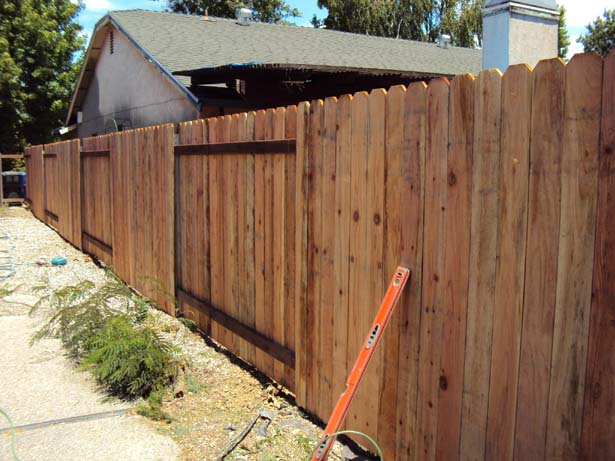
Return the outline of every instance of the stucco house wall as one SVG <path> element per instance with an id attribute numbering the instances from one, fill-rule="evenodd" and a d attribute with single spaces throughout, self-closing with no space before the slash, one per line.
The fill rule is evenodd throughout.
<path id="1" fill-rule="evenodd" d="M 83 119 L 78 128 L 78 137 L 84 137 L 102 134 L 113 131 L 116 125 L 121 125 L 125 129 L 136 128 L 159 124 L 197 119 L 199 115 L 199 108 L 179 87 L 152 62 L 119 30 L 110 28 L 106 35 L 92 80 L 87 91 L 82 108 Z M 111 30 L 113 34 L 113 52 L 111 52 Z"/>

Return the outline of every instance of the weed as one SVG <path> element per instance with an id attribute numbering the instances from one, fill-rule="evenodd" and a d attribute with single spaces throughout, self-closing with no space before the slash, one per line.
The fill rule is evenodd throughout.
<path id="1" fill-rule="evenodd" d="M 193 393 L 195 394 L 201 392 L 205 387 L 199 380 L 198 378 L 193 375 L 186 375 L 185 377 L 185 381 L 186 389 L 189 393 Z"/>
<path id="2" fill-rule="evenodd" d="M 198 329 L 196 322 L 192 320 L 182 316 L 181 316 L 177 318 L 180 323 L 181 323 L 192 332 L 196 332 Z"/>
<path id="3" fill-rule="evenodd" d="M 301 448 L 306 455 L 307 456 L 312 453 L 313 449 L 314 449 L 315 443 L 307 437 L 301 434 L 298 434 L 296 438 L 297 445 Z"/>
<path id="4" fill-rule="evenodd" d="M 0 298 L 3 298 L 8 296 L 12 294 L 15 290 L 15 288 L 11 289 L 6 286 L 7 285 L 3 285 L 1 286 L 0 287 Z"/>
<path id="5" fill-rule="evenodd" d="M 155 420 L 162 421 L 169 423 L 171 422 L 171 418 L 167 413 L 163 411 L 162 407 L 163 395 L 163 390 L 156 390 L 150 394 L 146 401 L 136 407 L 137 413 L 141 415 Z"/>
<path id="6" fill-rule="evenodd" d="M 183 426 L 180 426 L 173 428 L 173 434 L 177 437 L 182 437 L 187 435 L 191 433 L 191 429 L 188 427 Z"/>
<path id="7" fill-rule="evenodd" d="M 261 461 L 279 461 L 279 458 L 276 456 L 269 455 L 267 454 L 263 454 Z"/>

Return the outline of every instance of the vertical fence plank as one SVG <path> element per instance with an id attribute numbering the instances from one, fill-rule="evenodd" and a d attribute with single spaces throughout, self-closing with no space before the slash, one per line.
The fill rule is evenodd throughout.
<path id="1" fill-rule="evenodd" d="M 510 66 L 502 79 L 501 150 L 498 193 L 499 197 L 498 215 L 497 260 L 495 284 L 495 301 L 493 309 L 493 343 L 492 347 L 488 415 L 489 432 L 507 453 L 512 454 L 514 439 L 522 314 L 526 250 L 527 213 L 530 134 L 530 119 L 527 115 L 531 110 L 532 73 L 527 65 Z"/>
<path id="2" fill-rule="evenodd" d="M 199 183 L 197 186 L 197 199 L 196 208 L 199 213 L 195 217 L 195 223 L 198 231 L 196 257 L 196 264 L 200 266 L 197 278 L 196 295 L 209 302 L 211 296 L 210 289 L 211 284 L 210 279 L 210 252 L 211 244 L 210 240 L 209 197 L 209 163 L 207 158 L 198 158 L 196 167 L 199 174 Z M 196 143 L 204 143 L 208 138 L 207 124 L 203 119 L 193 124 L 191 142 Z M 203 331 L 209 333 L 211 323 L 209 317 L 199 313 L 198 318 L 198 327 Z"/>
<path id="3" fill-rule="evenodd" d="M 274 160 L 271 156 L 263 155 L 264 159 L 264 198 L 265 202 L 264 215 L 264 232 L 263 236 L 264 252 L 264 296 L 265 300 L 264 311 L 264 318 L 267 320 L 263 324 L 261 331 L 269 338 L 273 339 L 274 335 L 275 319 L 275 302 L 277 294 L 275 291 L 276 287 L 274 272 L 274 223 L 275 219 L 274 204 L 275 191 L 274 187 L 275 169 Z M 276 132 L 275 122 L 277 110 L 273 109 L 266 110 L 265 140 L 273 140 Z M 275 376 L 275 363 L 273 358 L 266 354 L 264 357 L 264 362 L 263 369 L 268 376 Z"/>
<path id="4" fill-rule="evenodd" d="M 351 146 L 352 142 L 351 131 L 351 112 L 352 96 L 345 95 L 340 97 L 337 106 L 335 175 L 336 179 L 335 188 L 335 226 L 333 264 L 335 272 L 335 289 L 333 305 L 333 361 L 332 394 L 333 403 L 344 390 L 348 371 L 347 357 L 348 353 L 349 271 L 350 244 L 351 196 Z"/>
<path id="5" fill-rule="evenodd" d="M 210 236 L 211 242 L 217 242 L 211 245 L 210 252 L 211 287 L 210 288 L 211 302 L 214 307 L 220 307 L 224 299 L 223 282 L 223 247 L 221 243 L 223 238 L 222 234 L 223 232 L 222 221 L 223 213 L 221 182 L 221 159 L 217 155 L 208 156 L 209 170 L 210 226 Z M 218 125 L 221 121 L 217 118 L 209 119 L 208 129 L 209 143 L 214 143 L 219 142 L 219 130 Z M 220 335 L 220 328 L 216 321 L 211 321 L 211 336 L 219 341 Z"/>
<path id="6" fill-rule="evenodd" d="M 404 126 L 404 141 L 400 167 L 401 189 L 396 197 L 401 219 L 401 263 L 411 269 L 412 273 L 409 285 L 400 299 L 398 309 L 400 313 L 400 329 L 398 370 L 396 431 L 397 447 L 396 453 L 397 459 L 416 459 L 415 442 L 416 433 L 419 356 L 419 345 L 422 304 L 423 215 L 425 183 L 426 113 L 426 84 L 421 82 L 411 84 L 406 91 L 405 108 L 402 121 Z M 387 198 L 387 207 L 393 205 Z M 393 198 L 394 190 L 390 194 Z"/>
<path id="7" fill-rule="evenodd" d="M 562 163 L 561 217 L 560 222 L 553 350 L 549 394 L 546 456 L 550 459 L 577 459 L 580 450 L 590 309 L 597 194 L 597 175 L 601 106 L 602 76 L 602 58 L 594 53 L 576 54 L 566 68 L 564 123 Z"/>
<path id="8" fill-rule="evenodd" d="M 71 141 L 69 145 L 69 154 L 70 156 L 69 167 L 65 174 L 69 175 L 70 193 L 70 224 L 71 222 L 70 241 L 78 248 L 83 248 L 81 218 L 82 214 L 81 205 L 81 175 L 79 174 L 81 170 L 81 155 L 80 140 L 76 139 Z"/>
<path id="9" fill-rule="evenodd" d="M 219 155 L 218 163 L 220 170 L 219 183 L 222 208 L 221 213 L 221 224 L 222 234 L 219 241 L 222 246 L 222 266 L 223 270 L 222 291 L 222 302 L 218 307 L 233 318 L 234 304 L 233 288 L 236 276 L 236 264 L 235 260 L 236 236 L 236 201 L 234 183 L 234 156 Z M 218 142 L 229 142 L 231 133 L 231 115 L 219 116 L 218 131 Z M 219 341 L 231 350 L 234 350 L 235 336 L 226 328 L 218 324 Z"/>
<path id="10" fill-rule="evenodd" d="M 454 77 L 450 87 L 449 114 L 449 134 L 447 167 L 446 208 L 443 212 L 446 222 L 443 241 L 445 255 L 443 272 L 441 277 L 443 290 L 442 305 L 442 349 L 439 374 L 438 419 L 436 459 L 455 459 L 459 454 L 462 395 L 463 388 L 468 279 L 467 271 L 460 271 L 459 268 L 468 266 L 470 242 L 470 229 L 472 178 L 473 128 L 474 120 L 474 76 L 468 74 Z"/>
<path id="11" fill-rule="evenodd" d="M 180 156 L 178 160 L 180 167 L 178 186 L 181 192 L 179 199 L 181 209 L 176 211 L 182 215 L 179 239 L 182 256 L 180 260 L 181 286 L 197 296 L 195 287 L 199 282 L 195 280 L 196 274 L 194 257 L 198 251 L 199 241 L 197 236 L 198 228 L 196 221 L 197 210 L 195 205 L 196 189 L 199 186 L 195 184 L 194 177 L 198 163 L 202 160 L 192 156 Z M 180 127 L 179 140 L 180 144 L 191 144 L 194 127 L 194 122 L 187 122 Z M 200 324 L 199 312 L 186 304 L 184 311 L 186 317 Z"/>
<path id="12" fill-rule="evenodd" d="M 284 208 L 285 220 L 283 230 L 285 235 L 284 248 L 284 275 L 283 279 L 284 299 L 284 345 L 291 350 L 295 351 L 295 301 L 294 297 L 295 279 L 295 222 L 296 192 L 295 188 L 296 174 L 296 152 L 284 155 L 284 177 L 285 183 Z M 285 130 L 284 137 L 290 139 L 297 137 L 297 106 L 291 105 L 286 108 Z M 294 390 L 294 370 L 286 365 L 284 372 L 284 378 L 283 382 L 289 389 Z"/>
<path id="13" fill-rule="evenodd" d="M 248 231 L 249 227 L 247 220 L 248 215 L 246 211 L 247 205 L 246 171 L 249 155 L 242 155 L 236 161 L 236 188 L 237 200 L 236 204 L 237 210 L 237 252 L 238 276 L 236 279 L 236 318 L 246 325 L 248 324 L 248 314 L 254 306 L 246 303 L 248 296 L 247 292 L 249 287 L 247 274 L 248 268 L 245 242 L 251 238 Z M 232 138 L 233 141 L 246 141 L 246 131 L 247 113 L 233 115 Z M 247 361 L 249 361 L 247 351 L 249 342 L 242 338 L 237 338 L 237 354 Z"/>
<path id="14" fill-rule="evenodd" d="M 385 119 L 385 160 L 384 201 L 385 207 L 383 216 L 384 252 L 383 284 L 389 284 L 388 279 L 401 263 L 404 256 L 402 217 L 406 211 L 401 209 L 400 203 L 405 202 L 405 177 L 407 173 L 404 163 L 405 146 L 404 119 L 406 96 L 406 87 L 396 86 L 390 89 L 387 95 Z M 397 415 L 398 373 L 401 309 L 396 309 L 390 321 L 380 347 L 383 351 L 382 370 L 380 374 L 380 393 L 378 421 L 395 421 Z M 387 459 L 395 459 L 397 431 L 392 431 L 389 424 L 378 424 L 378 440 Z"/>
<path id="15" fill-rule="evenodd" d="M 318 304 L 321 313 L 320 317 L 319 336 L 320 365 L 318 374 L 320 378 L 318 414 L 325 417 L 331 413 L 334 402 L 332 383 L 333 368 L 334 308 L 335 273 L 334 262 L 335 234 L 336 234 L 335 219 L 336 162 L 336 151 L 337 97 L 325 98 L 324 105 L 323 128 L 321 135 L 323 140 L 322 145 L 322 182 L 320 202 L 321 210 L 320 234 L 322 238 L 319 250 L 320 258 L 321 289 Z"/>
<path id="16" fill-rule="evenodd" d="M 615 285 L 613 278 L 615 271 L 615 185 L 615 54 L 613 50 L 604 61 L 602 96 L 602 109 L 600 133 L 596 235 L 594 254 L 592 300 L 590 319 L 586 382 L 584 393 L 584 416 L 582 440 L 582 455 L 584 459 L 615 459 L 615 392 L 615 327 L 615 308 Z"/>
<path id="17" fill-rule="evenodd" d="M 540 61 L 534 71 L 532 106 L 529 194 L 529 213 L 523 320 L 517 410 L 517 421 L 514 452 L 515 458 L 520 460 L 544 458 L 546 437 L 547 409 L 548 404 L 556 288 L 560 211 L 561 169 L 561 159 L 563 127 L 565 67 L 560 59 Z M 496 457 L 509 457 L 508 447 L 493 446 L 488 455 Z"/>
<path id="18" fill-rule="evenodd" d="M 351 132 L 352 141 L 351 148 L 353 160 L 351 164 L 351 212 L 352 216 L 350 231 L 349 302 L 348 327 L 348 351 L 347 361 L 349 369 L 353 366 L 357 353 L 364 339 L 364 330 L 369 327 L 363 327 L 365 314 L 361 314 L 367 299 L 365 291 L 367 284 L 365 279 L 367 228 L 365 221 L 369 218 L 365 215 L 367 196 L 366 181 L 367 175 L 368 135 L 368 94 L 365 92 L 355 93 L 351 103 Z M 361 416 L 356 402 L 350 409 L 347 417 L 348 425 L 358 429 Z M 362 393 L 358 393 L 355 401 L 364 402 Z"/>
<path id="19" fill-rule="evenodd" d="M 311 316 L 309 310 L 310 306 L 308 300 L 308 232 L 308 188 L 309 184 L 308 177 L 310 170 L 310 123 L 309 117 L 312 111 L 308 102 L 298 104 L 297 121 L 296 174 L 295 243 L 295 270 L 296 274 L 295 289 L 295 330 L 296 334 L 295 349 L 295 393 L 298 404 L 307 407 L 307 382 L 309 369 L 308 356 L 308 322 Z"/>
<path id="20" fill-rule="evenodd" d="M 221 307 L 227 314 L 236 319 L 238 318 L 238 309 L 239 305 L 237 297 L 238 277 L 240 277 L 238 262 L 238 230 L 237 226 L 238 214 L 238 205 L 237 166 L 238 155 L 221 155 L 224 166 L 224 207 L 223 211 L 224 233 L 224 268 L 225 288 L 224 303 Z M 226 115 L 223 119 L 224 129 L 224 142 L 230 142 L 236 139 L 235 121 L 237 116 Z M 233 333 L 227 330 L 224 335 L 226 347 L 237 354 L 239 347 L 239 338 Z"/>
<path id="21" fill-rule="evenodd" d="M 384 200 L 385 196 L 383 187 L 385 176 L 385 141 L 386 137 L 385 124 L 386 104 L 387 92 L 381 88 L 370 91 L 368 106 L 368 121 L 369 131 L 368 136 L 366 192 L 366 207 L 363 214 L 366 227 L 366 243 L 367 257 L 362 275 L 364 285 L 367 290 L 366 295 L 362 300 L 362 323 L 357 335 L 364 340 L 372 323 L 384 295 L 384 217 L 385 207 Z M 380 376 L 383 365 L 384 353 L 383 348 L 379 348 L 374 355 L 374 359 L 365 374 L 362 384 L 364 394 L 361 400 L 361 390 L 356 397 L 363 402 L 359 430 L 374 434 L 378 434 L 378 420 L 380 396 Z M 358 354 L 358 349 L 354 349 L 354 354 Z"/>
<path id="22" fill-rule="evenodd" d="M 443 276 L 444 260 L 444 249 L 442 242 L 445 232 L 448 136 L 449 90 L 449 80 L 440 78 L 431 81 L 427 89 L 426 102 L 427 119 L 426 124 L 425 198 L 424 223 L 423 294 L 420 339 L 417 416 L 417 438 L 415 448 L 418 459 L 435 459 L 438 409 L 439 370 L 442 336 L 442 288 L 440 281 Z"/>
<path id="23" fill-rule="evenodd" d="M 498 170 L 500 151 L 500 132 L 501 74 L 496 70 L 485 70 L 478 75 L 475 85 L 473 149 L 471 202 L 472 206 L 470 243 L 466 355 L 464 369 L 464 376 L 460 454 L 463 459 L 482 459 L 484 455 L 487 425 L 487 406 L 489 390 L 489 375 L 491 355 L 492 327 L 492 318 L 495 282 L 497 219 L 497 202 Z"/>
<path id="24" fill-rule="evenodd" d="M 281 155 L 270 156 L 272 175 L 271 215 L 272 223 L 272 265 L 270 271 L 272 278 L 272 337 L 276 343 L 284 345 L 285 341 L 284 321 L 285 309 L 284 283 L 285 263 L 286 256 L 285 251 L 285 243 L 286 239 L 285 226 L 286 220 L 284 199 L 286 195 L 285 172 L 285 157 Z M 285 135 L 285 126 L 286 110 L 283 106 L 275 110 L 273 117 L 273 126 L 272 139 L 283 139 Z M 274 359 L 274 378 L 279 382 L 284 382 L 285 365 Z"/>
<path id="25" fill-rule="evenodd" d="M 246 308 L 245 319 L 247 325 L 255 329 L 255 313 L 256 309 L 255 296 L 256 277 L 255 258 L 255 179 L 255 162 L 254 155 L 248 154 L 245 163 L 245 219 L 246 231 L 245 246 L 246 268 L 245 272 L 246 294 L 245 304 Z M 249 112 L 246 117 L 244 139 L 248 141 L 254 140 L 255 126 L 255 112 Z M 255 364 L 255 348 L 252 344 L 248 343 L 246 345 L 245 357 L 250 363 Z"/>
<path id="26" fill-rule="evenodd" d="M 307 314 L 305 328 L 312 332 L 307 341 L 307 408 L 318 413 L 320 394 L 319 388 L 320 380 L 320 317 L 321 313 L 319 300 L 321 286 L 320 251 L 322 240 L 321 233 L 322 227 L 321 220 L 322 156 L 322 142 L 321 137 L 324 121 L 324 104 L 322 100 L 312 101 L 310 107 L 309 142 L 308 189 L 307 203 L 308 271 Z"/>

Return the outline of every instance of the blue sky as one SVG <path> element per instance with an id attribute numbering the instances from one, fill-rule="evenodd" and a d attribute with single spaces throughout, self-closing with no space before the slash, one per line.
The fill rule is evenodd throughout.
<path id="1" fill-rule="evenodd" d="M 575 42 L 579 35 L 584 32 L 586 25 L 602 14 L 605 8 L 610 9 L 615 8 L 615 0 L 558 0 L 558 4 L 563 4 L 567 10 L 567 26 L 572 42 L 569 55 L 582 51 L 582 46 Z M 88 37 L 96 23 L 108 10 L 131 9 L 138 9 L 163 10 L 167 0 L 156 1 L 152 0 L 85 0 L 86 7 L 79 16 L 79 21 L 84 27 Z M 290 5 L 299 9 L 302 13 L 302 17 L 295 20 L 296 24 L 309 26 L 313 13 L 321 18 L 326 16 L 326 10 L 318 9 L 316 0 L 286 0 Z"/>

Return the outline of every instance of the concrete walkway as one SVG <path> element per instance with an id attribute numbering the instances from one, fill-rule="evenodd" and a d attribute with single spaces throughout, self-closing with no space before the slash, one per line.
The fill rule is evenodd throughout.
<path id="1" fill-rule="evenodd" d="M 17 454 L 21 460 L 168 460 L 179 459 L 179 450 L 171 438 L 156 433 L 142 417 L 128 414 L 121 411 L 130 408 L 126 403 L 109 401 L 97 387 L 88 373 L 80 372 L 64 357 L 58 340 L 43 340 L 30 347 L 29 341 L 40 321 L 27 316 L 28 307 L 21 303 L 30 303 L 35 299 L 24 295 L 12 295 L 4 300 L 0 309 L 0 348 L 2 356 L 0 370 L 0 407 L 10 414 L 16 426 L 42 424 L 17 431 L 15 442 Z M 0 433 L 0 460 L 13 460 L 9 447 L 9 433 Z M 8 427 L 8 422 L 0 415 L 0 430 Z M 57 421 L 69 418 L 69 422 L 61 423 Z M 93 419 L 78 420 L 86 415 Z M 114 412 L 111 416 L 103 413 Z"/>

